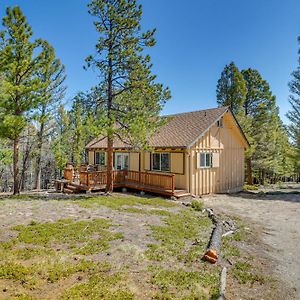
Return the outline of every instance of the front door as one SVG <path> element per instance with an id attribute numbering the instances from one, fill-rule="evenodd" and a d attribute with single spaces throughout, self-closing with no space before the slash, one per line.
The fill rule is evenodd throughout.
<path id="1" fill-rule="evenodd" d="M 115 170 L 128 170 L 129 168 L 129 153 L 115 153 L 115 160 L 114 164 Z"/>

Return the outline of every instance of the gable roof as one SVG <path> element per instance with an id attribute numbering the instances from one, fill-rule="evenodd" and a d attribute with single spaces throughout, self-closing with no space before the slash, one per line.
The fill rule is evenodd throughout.
<path id="1" fill-rule="evenodd" d="M 167 116 L 169 119 L 166 124 L 161 127 L 156 134 L 155 133 L 148 143 L 151 147 L 164 148 L 186 148 L 191 146 L 196 141 L 227 112 L 230 111 L 229 107 L 218 107 L 220 108 L 215 108 L 171 115 Z M 106 148 L 107 146 L 107 138 L 102 136 L 91 141 L 86 147 L 87 149 Z M 119 139 L 114 139 L 114 148 L 132 148 L 132 146 L 123 142 Z M 247 144 L 247 139 L 235 119 L 236 122 Z"/>

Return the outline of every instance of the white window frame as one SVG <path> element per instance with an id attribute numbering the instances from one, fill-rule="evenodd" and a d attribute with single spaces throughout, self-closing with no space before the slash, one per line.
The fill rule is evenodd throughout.
<path id="1" fill-rule="evenodd" d="M 100 166 L 106 166 L 106 152 L 102 151 L 96 151 L 95 154 L 95 165 Z M 104 155 L 104 160 L 103 162 L 105 163 L 101 164 L 102 159 L 101 161 L 100 155 Z M 97 153 L 99 156 L 99 161 L 97 164 Z"/>
<path id="2" fill-rule="evenodd" d="M 128 152 L 115 152 L 114 155 L 114 166 L 115 170 L 118 170 L 117 165 L 117 156 L 120 156 L 121 158 L 121 170 L 129 170 L 130 168 L 130 156 Z M 128 159 L 128 169 L 125 168 L 125 155 Z"/>
<path id="3" fill-rule="evenodd" d="M 169 152 L 154 152 L 152 153 L 151 162 L 151 168 L 153 171 L 164 172 L 170 172 L 171 167 L 170 163 L 171 165 L 171 156 Z M 162 170 L 162 155 L 168 155 L 168 170 Z M 154 155 L 159 155 L 160 159 L 159 164 L 159 169 L 155 169 L 154 166 Z"/>
<path id="4" fill-rule="evenodd" d="M 198 163 L 197 167 L 202 169 L 207 168 L 212 168 L 212 163 L 213 153 L 211 152 L 199 152 L 198 155 Z M 201 159 L 202 161 L 201 157 L 203 157 L 204 155 L 204 165 L 201 165 Z M 209 158 L 207 161 L 207 156 L 209 156 Z M 208 164 L 206 163 L 209 162 Z"/>

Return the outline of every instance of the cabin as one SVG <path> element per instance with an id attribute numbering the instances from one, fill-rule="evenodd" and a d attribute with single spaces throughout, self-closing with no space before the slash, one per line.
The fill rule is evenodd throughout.
<path id="1" fill-rule="evenodd" d="M 188 195 L 202 195 L 207 194 L 236 192 L 242 189 L 244 182 L 244 154 L 249 144 L 235 117 L 228 106 L 210 109 L 176 114 L 168 116 L 167 121 L 149 141 L 152 151 L 140 151 L 118 139 L 114 140 L 114 188 L 122 187 L 170 196 L 180 197 Z M 92 170 L 82 169 L 76 183 L 87 190 L 98 190 L 105 189 L 106 179 L 106 155 L 107 139 L 103 136 L 93 140 L 86 146 L 87 160 L 88 165 L 93 166 Z M 66 174 L 65 178 L 71 177 Z"/>

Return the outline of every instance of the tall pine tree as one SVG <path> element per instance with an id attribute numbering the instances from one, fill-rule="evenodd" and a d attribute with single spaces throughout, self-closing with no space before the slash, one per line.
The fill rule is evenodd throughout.
<path id="1" fill-rule="evenodd" d="M 99 100 L 99 117 L 104 134 L 107 138 L 107 192 L 111 192 L 113 188 L 113 144 L 116 137 L 123 139 L 123 133 L 133 140 L 137 140 L 136 136 L 142 137 L 136 127 L 141 128 L 143 133 L 147 132 L 149 134 L 153 133 L 160 123 L 159 113 L 166 100 L 170 97 L 168 89 L 164 89 L 162 85 L 155 83 L 155 77 L 151 73 L 150 55 L 144 55 L 144 48 L 155 46 L 154 30 L 143 32 L 141 30 L 142 6 L 137 4 L 135 0 L 92 0 L 89 5 L 89 13 L 96 19 L 94 23 L 99 36 L 96 46 L 96 55 L 90 56 L 86 59 L 87 67 L 92 66 L 99 71 L 100 79 L 98 87 L 102 96 Z M 142 106 L 144 114 L 139 114 L 141 110 Z M 129 114 L 133 118 L 128 118 Z"/>
<path id="2" fill-rule="evenodd" d="M 236 114 L 240 111 L 243 105 L 245 98 L 247 92 L 246 83 L 241 73 L 235 64 L 232 61 L 230 64 L 225 66 L 224 70 L 222 71 L 220 79 L 218 80 L 216 93 L 217 97 L 217 103 L 221 106 L 230 106 L 231 110 Z"/>
<path id="3" fill-rule="evenodd" d="M 276 105 L 276 99 L 271 90 L 267 81 L 263 79 L 258 71 L 250 68 L 240 72 L 233 62 L 229 65 L 225 66 L 217 85 L 217 99 L 219 105 L 230 105 L 247 137 L 251 147 L 245 153 L 247 176 L 247 180 L 248 184 L 253 184 L 253 173 L 259 182 L 263 184 L 267 176 L 273 180 L 277 180 L 278 176 L 289 175 L 291 170 L 290 165 L 288 140 L 285 129 L 279 116 L 279 111 Z"/>
<path id="4" fill-rule="evenodd" d="M 38 106 L 35 112 L 35 119 L 37 122 L 37 139 L 36 156 L 35 179 L 35 189 L 40 189 L 41 185 L 41 168 L 42 150 L 45 136 L 49 130 L 49 123 L 53 117 L 53 113 L 57 110 L 59 103 L 64 96 L 65 89 L 66 89 L 63 83 L 66 77 L 65 73 L 65 69 L 60 60 L 56 58 L 54 48 L 45 42 L 46 47 L 45 62 L 40 69 L 38 75 L 42 83 L 42 85 L 38 92 L 39 100 Z"/>
<path id="5" fill-rule="evenodd" d="M 294 145 L 295 149 L 293 156 L 295 165 L 295 171 L 298 175 L 298 179 L 300 180 L 300 49 L 299 51 L 298 66 L 296 70 L 292 74 L 292 79 L 289 84 L 291 94 L 289 98 L 289 101 L 291 105 L 291 110 L 287 114 L 287 116 L 291 122 L 289 126 L 289 132 Z M 300 37 L 298 37 L 298 41 L 300 42 Z"/>
<path id="6" fill-rule="evenodd" d="M 3 89 L 7 95 L 4 99 L 0 97 L 0 109 L 1 113 L 0 128 L 0 135 L 13 141 L 13 162 L 14 184 L 14 194 L 18 194 L 20 190 L 19 157 L 20 137 L 21 133 L 26 126 L 32 109 L 36 108 L 38 101 L 37 94 L 42 85 L 38 72 L 44 63 L 46 51 L 42 40 L 32 40 L 32 30 L 19 7 L 12 8 L 8 7 L 6 11 L 6 15 L 3 19 L 3 29 L 0 33 L 0 71 L 3 75 Z"/>
<path id="7" fill-rule="evenodd" d="M 243 128 L 246 134 L 251 146 L 246 153 L 247 183 L 249 184 L 253 184 L 252 169 L 252 161 L 253 155 L 261 158 L 267 150 L 268 141 L 266 134 L 272 130 L 271 126 L 275 124 L 270 122 L 271 115 L 266 112 L 271 112 L 275 113 L 274 109 L 276 105 L 275 98 L 270 89 L 270 87 L 266 80 L 264 80 L 258 71 L 250 68 L 247 69 L 242 71 L 242 74 L 246 83 L 247 92 L 243 104 L 243 112 L 248 122 L 248 126 Z M 267 158 L 269 156 L 265 153 Z M 262 146 L 266 144 L 266 147 Z"/>

